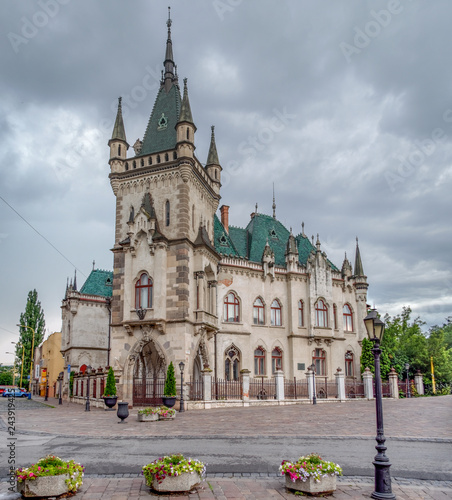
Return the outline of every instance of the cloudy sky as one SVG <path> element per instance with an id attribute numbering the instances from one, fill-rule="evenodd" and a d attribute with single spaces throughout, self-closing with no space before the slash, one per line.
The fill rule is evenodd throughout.
<path id="1" fill-rule="evenodd" d="M 174 56 L 180 78 L 187 77 L 192 111 L 197 128 L 196 141 L 198 159 L 205 163 L 212 124 L 216 126 L 217 147 L 223 168 L 222 203 L 230 205 L 230 224 L 245 227 L 257 202 L 261 213 L 271 214 L 272 182 L 275 186 L 278 219 L 299 234 L 303 220 L 307 235 L 320 235 L 322 248 L 339 268 L 345 255 L 353 259 L 357 235 L 369 284 L 369 301 L 383 313 L 398 314 L 406 304 L 429 325 L 440 324 L 452 313 L 451 243 L 452 125 L 451 2 L 406 0 L 368 1 L 239 0 L 151 1 L 50 0 L 28 1 L 3 0 L 0 19 L 0 251 L 1 255 L 0 362 L 11 363 L 12 342 L 18 339 L 16 324 L 25 306 L 28 291 L 36 287 L 45 312 L 48 334 L 61 328 L 60 307 L 68 276 L 72 277 L 76 268 L 79 287 L 95 264 L 98 269 L 112 269 L 115 200 L 108 181 L 108 140 L 111 135 L 118 96 L 122 96 L 126 132 L 129 144 L 142 139 L 154 101 L 165 51 L 167 6 L 172 6 Z"/>

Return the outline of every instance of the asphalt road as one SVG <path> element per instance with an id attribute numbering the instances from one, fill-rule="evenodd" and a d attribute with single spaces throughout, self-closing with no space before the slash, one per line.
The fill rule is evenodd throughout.
<path id="1" fill-rule="evenodd" d="M 372 461 L 376 453 L 374 439 L 364 437 L 336 438 L 311 438 L 271 436 L 259 437 L 192 437 L 122 437 L 108 438 L 70 437 L 46 435 L 16 434 L 16 463 L 33 462 L 49 453 L 56 453 L 62 458 L 82 457 L 87 474 L 102 474 L 139 473 L 143 465 L 164 454 L 180 452 L 186 455 L 195 457 L 207 463 L 209 472 L 251 472 L 276 473 L 280 464 L 283 459 L 296 459 L 301 455 L 315 451 L 342 466 L 345 475 L 362 476 L 372 475 L 373 468 Z M 392 477 L 439 480 L 452 480 L 452 443 L 430 440 L 410 440 L 399 438 L 387 440 L 388 449 L 387 454 L 392 463 L 391 471 Z M 7 471 L 7 454 L 2 452 L 0 460 L 0 474 L 4 477 Z M 5 450 L 6 433 L 1 431 L 2 449 Z"/>

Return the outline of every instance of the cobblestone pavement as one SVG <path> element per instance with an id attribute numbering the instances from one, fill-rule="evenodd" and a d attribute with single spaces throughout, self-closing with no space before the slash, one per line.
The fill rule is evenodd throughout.
<path id="1" fill-rule="evenodd" d="M 111 437 L 113 428 L 115 436 L 165 436 L 170 433 L 174 436 L 245 436 L 249 435 L 266 436 L 286 435 L 289 427 L 293 436 L 319 436 L 323 437 L 358 436 L 375 437 L 375 401 L 354 400 L 343 403 L 320 403 L 316 405 L 302 404 L 286 406 L 231 408 L 187 411 L 176 415 L 179 425 L 175 426 L 170 422 L 161 421 L 154 425 L 139 423 L 136 418 L 137 408 L 131 409 L 127 421 L 128 425 L 118 426 L 116 413 L 93 407 L 88 414 L 83 405 L 65 402 L 60 406 L 57 399 L 49 398 L 48 404 L 55 407 L 45 406 L 42 398 L 35 397 L 34 400 L 17 400 L 16 430 L 20 432 L 47 433 L 58 435 L 98 437 L 105 436 Z M 452 441 L 452 396 L 384 400 L 384 416 L 385 434 L 387 438 L 422 439 Z M 6 408 L 7 398 L 1 398 L 0 408 Z M 0 418 L 6 421 L 4 413 L 0 412 Z M 33 407 L 28 410 L 27 404 Z M 44 410 L 46 414 L 42 419 Z"/>
<path id="2" fill-rule="evenodd" d="M 158 422 L 154 426 L 136 422 L 136 409 L 131 409 L 127 425 L 116 425 L 118 419 L 115 412 L 108 412 L 94 407 L 89 413 L 85 412 L 84 406 L 65 402 L 58 406 L 58 400 L 50 398 L 46 405 L 41 397 L 33 400 L 18 400 L 16 406 L 16 429 L 19 434 L 99 437 L 140 436 L 144 437 L 172 435 L 185 436 L 273 436 L 286 435 L 289 425 L 293 436 L 375 437 L 375 401 L 356 401 L 344 403 L 325 403 L 314 406 L 305 404 L 291 406 L 267 407 L 232 408 L 190 411 L 177 414 L 178 426 L 171 425 L 171 422 Z M 162 500 L 171 499 L 294 499 L 298 497 L 284 488 L 284 478 L 265 474 L 245 474 L 240 475 L 222 474 L 208 475 L 206 481 L 192 493 L 168 496 L 153 494 L 145 484 L 142 477 L 132 474 L 109 476 L 86 476 L 82 487 L 74 498 L 78 500 L 94 500 L 105 499 L 116 500 L 158 497 Z M 394 439 L 440 441 L 452 443 L 452 396 L 398 400 L 384 400 L 385 435 Z M 424 481 L 393 478 L 393 491 L 399 500 L 429 500 L 452 499 L 452 481 Z M 373 490 L 373 477 L 340 477 L 337 490 L 330 498 L 347 500 L 369 498 Z M 0 398 L 0 429 L 5 429 L 7 398 Z M 17 498 L 8 494 L 9 485 L 3 477 L 0 483 L 0 499 Z"/>
<path id="3" fill-rule="evenodd" d="M 128 500 L 150 498 L 158 498 L 162 500 L 194 500 L 209 499 L 226 500 L 283 499 L 294 500 L 300 497 L 285 488 L 283 477 L 257 477 L 253 475 L 237 477 L 221 477 L 217 474 L 213 477 L 208 476 L 204 482 L 192 492 L 184 494 L 163 495 L 152 492 L 141 477 L 122 478 L 116 477 L 95 478 L 91 477 L 84 478 L 83 485 L 73 498 L 77 500 Z M 398 500 L 450 500 L 452 496 L 452 482 L 430 481 L 411 481 L 392 479 L 392 490 Z M 333 495 L 326 497 L 334 500 L 362 500 L 370 497 L 374 489 L 372 478 L 339 477 L 336 491 Z M 17 498 L 17 495 L 7 495 L 7 483 L 3 482 L 0 486 L 0 499 Z"/>

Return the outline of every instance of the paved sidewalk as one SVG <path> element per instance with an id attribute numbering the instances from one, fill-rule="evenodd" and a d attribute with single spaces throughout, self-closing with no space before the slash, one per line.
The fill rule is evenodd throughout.
<path id="1" fill-rule="evenodd" d="M 260 500 L 283 499 L 294 500 L 300 497 L 287 490 L 284 485 L 284 477 L 218 477 L 207 477 L 200 487 L 187 494 L 165 495 L 154 493 L 146 485 L 142 477 L 126 478 L 85 478 L 82 486 L 73 499 L 78 500 L 132 500 L 148 498 L 158 498 L 162 500 L 181 500 L 185 499 L 194 500 L 206 500 L 210 499 L 223 500 Z M 392 479 L 392 489 L 398 500 L 450 500 L 452 496 L 452 482 L 430 481 L 411 481 Z M 364 478 L 339 477 L 336 492 L 327 498 L 334 500 L 361 500 L 369 498 L 373 491 L 373 478 Z M 7 495 L 7 483 L 0 483 L 0 500 L 17 498 L 15 494 Z"/>

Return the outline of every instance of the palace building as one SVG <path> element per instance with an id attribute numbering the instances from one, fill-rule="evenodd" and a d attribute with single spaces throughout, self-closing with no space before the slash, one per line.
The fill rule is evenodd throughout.
<path id="1" fill-rule="evenodd" d="M 249 370 L 252 377 L 270 378 L 280 369 L 288 379 L 303 379 L 308 366 L 314 363 L 317 375 L 333 378 L 338 367 L 347 377 L 360 379 L 360 344 L 365 334 L 363 319 L 366 315 L 367 283 L 357 242 L 354 266 L 345 258 L 341 268 L 336 267 L 322 250 L 320 241 L 308 238 L 304 233 L 294 234 L 276 219 L 274 204 L 272 216 L 254 211 L 245 229 L 229 225 L 229 206 L 219 203 L 222 197 L 221 184 L 222 169 L 212 126 L 210 146 L 204 163 L 195 154 L 197 128 L 191 110 L 187 81 L 180 85 L 173 56 L 171 18 L 167 20 L 168 33 L 161 83 L 142 140 L 137 140 L 131 149 L 127 140 L 120 99 L 110 145 L 110 183 L 116 199 L 116 218 L 113 249 L 113 273 L 94 269 L 79 292 L 74 282 L 68 287 L 63 303 L 62 351 L 66 364 L 76 371 L 86 364 L 95 368 L 110 365 L 114 367 L 120 397 L 135 404 L 144 403 L 137 396 L 144 384 L 163 379 L 169 363 L 185 362 L 185 376 L 198 381 L 203 370 L 210 369 L 215 378 L 230 380 L 239 379 L 241 370 Z"/>

